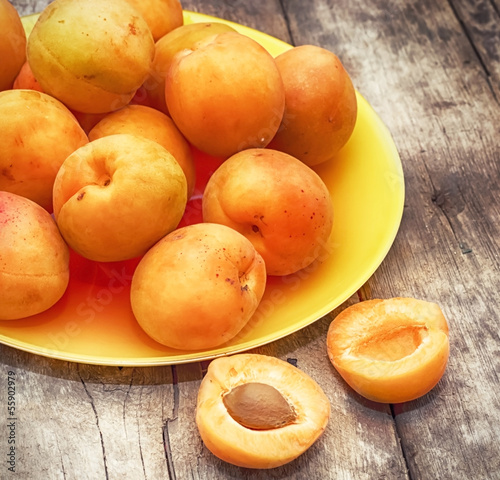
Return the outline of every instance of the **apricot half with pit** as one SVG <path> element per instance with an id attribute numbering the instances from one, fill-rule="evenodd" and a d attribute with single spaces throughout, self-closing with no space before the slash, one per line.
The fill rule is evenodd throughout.
<path id="1" fill-rule="evenodd" d="M 330 403 L 322 389 L 310 376 L 289 363 L 274 357 L 259 354 L 245 353 L 216 359 L 211 362 L 199 389 L 196 413 L 196 421 L 201 438 L 208 449 L 221 460 L 241 467 L 267 469 L 283 465 L 302 455 L 321 435 L 327 426 L 330 415 Z"/>
<path id="2" fill-rule="evenodd" d="M 378 299 L 364 301 L 346 308 L 334 319 L 329 328 L 327 336 L 327 348 L 329 357 L 333 365 L 346 382 L 359 394 L 373 401 L 384 403 L 399 403 L 409 401 L 422 396 L 431 390 L 443 376 L 449 356 L 449 333 L 448 324 L 439 306 L 434 303 L 411 298 L 393 298 L 384 300 Z"/>

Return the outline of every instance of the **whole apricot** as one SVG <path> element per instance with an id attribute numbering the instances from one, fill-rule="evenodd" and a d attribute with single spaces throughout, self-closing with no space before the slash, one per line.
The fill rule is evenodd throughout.
<path id="1" fill-rule="evenodd" d="M 384 403 L 397 403 L 409 401 L 423 396 L 435 386 L 444 374 L 449 355 L 449 333 L 448 324 L 439 306 L 435 303 L 411 298 L 376 299 L 364 301 L 346 308 L 332 322 L 327 333 L 327 351 L 332 364 L 347 383 L 359 394 L 373 401 Z"/>
<path id="2" fill-rule="evenodd" d="M 69 250 L 61 236 L 52 216 L 44 209 L 27 198 L 0 190 L 0 320 L 13 320 L 30 316 L 43 312 L 58 302 L 66 290 L 69 280 Z"/>
<path id="3" fill-rule="evenodd" d="M 170 152 L 180 165 L 187 179 L 188 191 L 188 198 L 192 195 L 195 185 L 196 174 L 193 155 L 189 144 L 169 116 L 153 108 L 141 105 L 128 105 L 117 111 L 108 114 L 94 126 L 88 135 L 91 141 L 101 137 L 113 134 L 126 133 L 145 137 L 157 142 Z"/>
<path id="4" fill-rule="evenodd" d="M 37 80 L 35 78 L 30 67 L 29 62 L 25 61 L 13 83 L 13 89 L 26 89 L 35 90 L 40 92 L 44 92 L 43 91 Z"/>
<path id="5" fill-rule="evenodd" d="M 126 260 L 142 255 L 161 238 L 176 228 L 184 212 L 187 200 L 187 187 L 185 175 L 177 162 L 169 152 L 158 143 L 143 137 L 126 134 L 116 134 L 97 139 L 80 148 L 68 157 L 61 166 L 54 182 L 54 214 L 61 233 L 70 247 L 87 259 L 104 262 Z"/>
<path id="6" fill-rule="evenodd" d="M 256 41 L 245 35 L 234 32 L 226 32 L 200 41 L 190 50 L 186 49 L 180 52 L 174 57 L 165 81 L 165 94 L 168 110 L 173 120 L 189 142 L 202 151 L 211 155 L 224 158 L 242 150 L 253 147 L 265 147 L 274 136 L 281 122 L 285 104 L 285 99 L 283 83 L 273 57 Z"/>
<path id="7" fill-rule="evenodd" d="M 242 329 L 257 309 L 264 292 L 267 278 L 263 260 L 248 240 L 236 231 L 223 225 L 199 223 L 179 228 L 162 239 L 146 253 L 135 270 L 131 286 L 131 306 L 138 323 L 149 336 L 161 344 L 177 349 L 194 350 L 213 348 L 228 342 Z"/>
<path id="8" fill-rule="evenodd" d="M 195 44 L 202 40 L 220 33 L 225 32 L 235 31 L 232 27 L 226 24 L 218 22 L 204 22 L 200 23 L 186 24 L 176 28 L 165 35 L 155 43 L 155 52 L 150 71 L 140 90 L 144 97 L 142 100 L 149 106 L 168 114 L 168 110 L 165 98 L 165 79 L 173 59 L 178 52 L 185 49 L 192 49 Z"/>
<path id="9" fill-rule="evenodd" d="M 0 92 L 0 158 L 0 190 L 8 191 L 28 198 L 39 204 L 48 211 L 52 213 L 52 193 L 54 180 L 59 169 L 66 157 L 82 146 L 88 143 L 88 138 L 74 116 L 61 102 L 46 94 L 33 90 L 18 89 Z"/>
<path id="10" fill-rule="evenodd" d="M 330 416 L 330 403 L 322 389 L 309 375 L 287 362 L 271 356 L 247 353 L 217 358 L 211 362 L 199 388 L 196 412 L 196 422 L 201 438 L 208 449 L 221 460 L 241 467 L 265 469 L 274 468 L 290 462 L 306 452 L 325 430 Z"/>
<path id="11" fill-rule="evenodd" d="M 11 89 L 15 79 L 26 59 L 26 35 L 19 14 L 13 5 L 7 0 L 0 0 L 0 91 Z"/>
<path id="12" fill-rule="evenodd" d="M 329 192 L 325 184 L 316 172 L 297 159 L 285 153 L 268 149 L 248 149 L 233 155 L 218 167 L 207 183 L 203 196 L 202 209 L 204 221 L 224 224 L 238 231 L 248 238 L 263 257 L 269 275 L 287 275 L 306 267 L 319 257 L 328 241 L 333 227 L 333 206 Z"/>
<path id="13" fill-rule="evenodd" d="M 351 79 L 338 57 L 333 53 L 321 47 L 310 45 L 303 45 L 288 50 L 277 56 L 275 60 L 283 80 L 285 91 L 285 110 L 280 128 L 268 147 L 288 153 L 310 166 L 316 165 L 331 160 L 348 141 L 354 129 L 357 116 L 357 102 L 356 93 Z"/>
<path id="14" fill-rule="evenodd" d="M 78 0 L 55 0 L 42 11 L 28 39 L 27 46 L 27 57 L 34 75 L 44 92 L 49 94 L 60 100 L 73 110 L 85 113 L 101 113 L 115 110 L 129 103 L 147 75 L 154 53 L 154 41 L 147 23 L 134 7 L 122 0 L 87 0 L 83 2 Z"/>
<path id="15" fill-rule="evenodd" d="M 127 0 L 127 2 L 136 8 L 146 21 L 151 31 L 155 42 L 172 30 L 183 25 L 183 9 L 179 0 Z"/>

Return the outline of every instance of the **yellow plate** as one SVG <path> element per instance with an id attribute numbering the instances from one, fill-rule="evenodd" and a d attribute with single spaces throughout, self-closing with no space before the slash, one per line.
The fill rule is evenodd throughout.
<path id="1" fill-rule="evenodd" d="M 358 93 L 358 121 L 352 136 L 336 160 L 315 168 L 329 187 L 335 210 L 335 225 L 331 238 L 320 253 L 320 260 L 304 270 L 282 278 L 270 277 L 259 311 L 239 335 L 223 347 L 200 351 L 184 351 L 167 348 L 148 338 L 135 321 L 129 303 L 130 280 L 137 261 L 106 264 L 93 263 L 73 254 L 71 261 L 72 277 L 67 292 L 57 304 L 46 312 L 26 319 L 0 322 L 0 342 L 22 350 L 49 357 L 90 364 L 129 366 L 144 366 L 186 363 L 244 351 L 282 338 L 307 326 L 328 313 L 345 301 L 365 283 L 383 261 L 395 238 L 401 221 L 404 199 L 404 179 L 399 155 L 389 132 L 365 99 Z M 185 12 L 185 22 L 218 21 L 228 23 L 241 32 L 257 40 L 275 56 L 292 47 L 284 42 L 249 28 L 197 13 Z M 37 16 L 24 18 L 27 31 L 31 29 Z"/>

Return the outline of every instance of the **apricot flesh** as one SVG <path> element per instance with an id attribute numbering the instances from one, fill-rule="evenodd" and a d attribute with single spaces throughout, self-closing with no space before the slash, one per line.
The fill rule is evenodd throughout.
<path id="1" fill-rule="evenodd" d="M 263 257 L 269 275 L 288 275 L 308 266 L 324 252 L 333 227 L 333 206 L 329 192 L 322 179 L 309 167 L 297 159 L 285 153 L 268 149 L 247 149 L 230 157 L 216 170 L 207 183 L 203 196 L 202 207 L 204 221 L 224 224 L 238 231 L 247 237 Z"/>
<path id="2" fill-rule="evenodd" d="M 290 462 L 305 452 L 321 435 L 327 426 L 330 415 L 330 403 L 320 386 L 307 374 L 289 363 L 274 357 L 250 353 L 246 353 L 217 358 L 211 362 L 199 388 L 196 412 L 196 422 L 201 438 L 208 449 L 221 460 L 241 467 L 265 469 L 275 468 Z M 248 395 L 247 402 L 254 403 L 251 407 L 242 403 L 240 409 L 260 410 L 263 418 L 269 416 L 283 418 L 282 426 L 276 425 L 276 418 L 265 420 L 270 428 L 254 428 L 243 425 L 231 415 L 224 401 L 225 397 L 238 389 L 255 383 L 265 384 L 270 388 L 276 390 L 291 408 L 276 407 L 274 402 L 275 394 L 269 395 L 260 391 Z"/>
<path id="3" fill-rule="evenodd" d="M 371 400 L 383 403 L 398 403 L 413 400 L 426 394 L 438 383 L 444 373 L 449 355 L 449 333 L 448 324 L 438 304 L 410 298 L 382 299 L 368 300 L 348 307 L 337 316 L 330 325 L 327 336 L 327 348 L 329 357 L 333 365 L 346 382 L 359 394 Z"/>
<path id="4" fill-rule="evenodd" d="M 176 349 L 195 350 L 214 348 L 231 340 L 246 324 L 255 312 L 264 293 L 267 278 L 263 260 L 246 238 L 234 230 L 222 225 L 199 223 L 179 228 L 163 238 L 146 253 L 135 270 L 130 293 L 132 310 L 139 324 L 148 335 L 159 343 Z"/>
<path id="5" fill-rule="evenodd" d="M 0 190 L 0 320 L 14 320 L 34 315 L 43 312 L 58 302 L 66 290 L 69 280 L 69 250 L 50 214 L 36 203 L 24 197 Z"/>

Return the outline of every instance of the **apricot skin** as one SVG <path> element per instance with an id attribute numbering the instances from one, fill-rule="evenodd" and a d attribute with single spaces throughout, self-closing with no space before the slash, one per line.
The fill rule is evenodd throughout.
<path id="1" fill-rule="evenodd" d="M 214 348 L 232 339 L 246 324 L 257 308 L 265 289 L 266 275 L 264 262 L 247 239 L 232 229 L 221 225 L 201 223 L 180 228 L 163 238 L 146 253 L 137 267 L 131 284 L 131 306 L 138 322 L 148 335 L 161 344 L 177 349 L 194 350 Z"/>
<path id="2" fill-rule="evenodd" d="M 248 149 L 232 156 L 223 163 L 210 178 L 204 191 L 202 207 L 204 221 L 225 224 L 245 235 L 254 245 L 264 259 L 269 275 L 285 275 L 293 273 L 311 264 L 322 252 L 329 238 L 333 224 L 333 207 L 328 189 L 318 175 L 311 169 L 298 160 L 284 153 L 268 149 Z"/>
<path id="3" fill-rule="evenodd" d="M 127 2 L 136 8 L 146 21 L 152 33 L 155 42 L 172 30 L 183 25 L 183 11 L 181 3 L 177 0 L 127 0 Z"/>
<path id="4" fill-rule="evenodd" d="M 69 250 L 62 238 L 52 217 L 47 211 L 27 198 L 0 190 L 0 320 L 13 320 L 30 316 L 43 312 L 55 304 L 63 296 L 69 281 Z"/>
<path id="5" fill-rule="evenodd" d="M 26 58 L 26 36 L 19 14 L 13 5 L 7 0 L 0 0 L 0 76 L 0 91 L 6 90 L 10 89 Z"/>
<path id="6" fill-rule="evenodd" d="M 146 22 L 134 7 L 121 0 L 87 0 L 83 2 L 78 0 L 55 0 L 43 10 L 28 39 L 27 46 L 27 57 L 34 75 L 43 90 L 61 101 L 73 110 L 84 113 L 102 113 L 115 110 L 129 103 L 147 75 L 154 53 L 154 40 Z"/>
<path id="7" fill-rule="evenodd" d="M 273 58 L 262 46 L 248 36 L 234 32 L 229 32 L 216 35 L 198 43 L 190 50 L 183 50 L 174 57 L 165 81 L 165 94 L 168 110 L 172 118 L 189 142 L 202 151 L 213 156 L 226 158 L 239 151 L 254 147 L 265 147 L 274 136 L 281 122 L 285 104 L 283 83 Z"/>
<path id="8" fill-rule="evenodd" d="M 364 301 L 349 307 L 340 313 L 331 324 L 327 336 L 327 351 L 333 365 L 346 382 L 359 394 L 371 400 L 382 403 L 399 403 L 413 400 L 426 394 L 439 382 L 445 371 L 449 355 L 449 333 L 448 324 L 439 306 L 435 303 L 409 298 L 395 298 L 383 300 L 377 299 Z"/>
<path id="9" fill-rule="evenodd" d="M 90 141 L 109 135 L 123 133 L 142 136 L 157 142 L 170 152 L 182 168 L 187 180 L 188 192 L 188 198 L 192 195 L 195 185 L 196 175 L 193 156 L 189 145 L 172 120 L 168 116 L 153 108 L 140 105 L 128 105 L 117 111 L 109 113 L 93 127 L 89 134 Z"/>
<path id="10" fill-rule="evenodd" d="M 268 147 L 289 153 L 311 167 L 333 159 L 349 139 L 354 129 L 357 116 L 357 98 L 351 79 L 337 56 L 324 48 L 312 45 L 303 45 L 291 49 L 276 57 L 276 63 L 283 80 L 285 91 L 285 110 L 280 128 Z"/>
<path id="11" fill-rule="evenodd" d="M 9 90 L 0 93 L 0 142 L 2 146 L 0 150 L 0 189 L 24 196 L 39 204 L 48 211 L 52 212 L 52 197 L 53 185 L 57 172 L 66 158 L 78 148 L 88 143 L 88 138 L 74 116 L 62 103 L 48 95 L 34 90 Z"/>
<path id="12" fill-rule="evenodd" d="M 116 134 L 97 139 L 80 148 L 68 157 L 61 166 L 54 182 L 54 215 L 63 236 L 69 245 L 81 255 L 91 260 L 105 262 L 126 260 L 142 255 L 161 238 L 176 228 L 184 212 L 187 200 L 187 187 L 185 175 L 177 162 L 167 150 L 156 142 L 143 137 L 126 134 Z"/>
<path id="13" fill-rule="evenodd" d="M 322 434 L 326 428 L 330 417 L 330 402 L 319 385 L 304 372 L 284 361 L 274 357 L 263 355 L 246 353 L 217 358 L 211 362 L 199 388 L 196 412 L 196 422 L 201 437 L 206 447 L 216 456 L 226 462 L 245 468 L 268 469 L 277 467 L 290 462 L 305 452 Z M 239 385 L 254 382 L 265 383 L 278 390 L 293 408 L 297 418 L 291 423 L 281 427 L 264 430 L 251 429 L 244 426 L 231 417 L 224 404 L 223 396 Z M 267 405 L 259 405 L 264 411 Z"/>
<path id="14" fill-rule="evenodd" d="M 186 24 L 176 28 L 171 31 L 158 40 L 155 44 L 155 51 L 153 61 L 149 73 L 140 90 L 144 97 L 145 104 L 168 114 L 168 110 L 165 98 L 165 79 L 172 63 L 174 56 L 180 51 L 186 49 L 192 49 L 196 43 L 211 36 L 224 32 L 235 31 L 233 28 L 225 24 L 217 22 L 206 22 L 200 23 Z"/>

